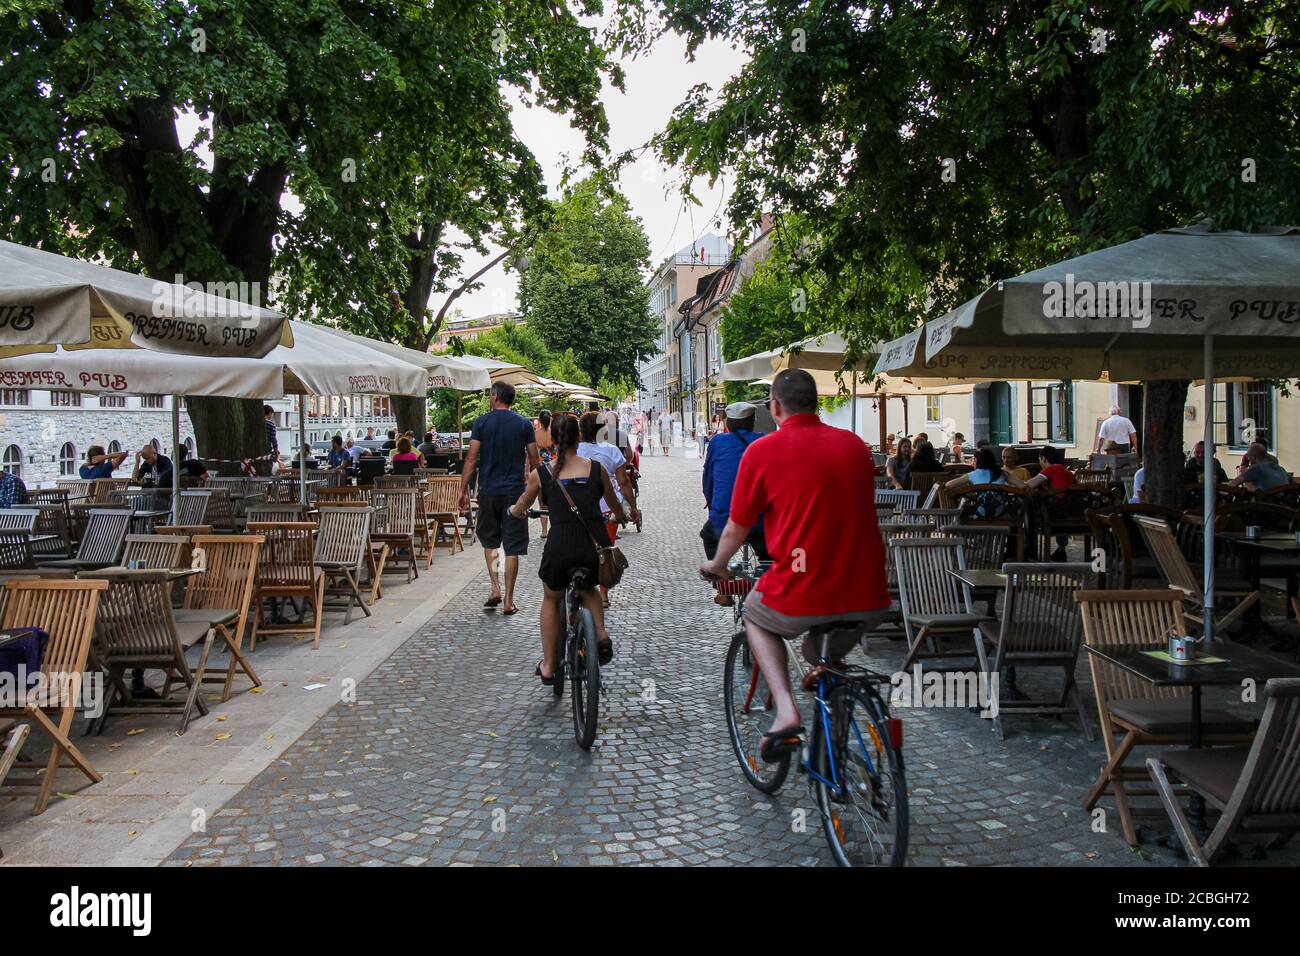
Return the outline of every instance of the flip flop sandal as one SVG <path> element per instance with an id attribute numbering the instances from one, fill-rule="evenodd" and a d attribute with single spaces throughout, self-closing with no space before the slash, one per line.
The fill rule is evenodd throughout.
<path id="1" fill-rule="evenodd" d="M 607 639 L 602 641 L 598 639 L 597 644 L 599 662 L 603 665 L 608 663 L 612 660 L 613 652 L 612 640 Z"/>
<path id="2" fill-rule="evenodd" d="M 780 731 L 764 734 L 760 741 L 760 757 L 767 763 L 778 763 L 788 755 L 797 751 L 802 743 L 802 739 L 805 729 L 801 724 Z"/>
<path id="3" fill-rule="evenodd" d="M 539 662 L 535 669 L 535 676 L 539 678 L 542 684 L 549 687 L 554 686 L 555 682 L 555 678 L 553 674 L 550 678 L 543 676 L 540 670 L 540 664 Z"/>
<path id="4" fill-rule="evenodd" d="M 503 615 L 508 616 L 516 614 L 520 610 L 517 606 L 509 609 L 503 609 L 502 612 Z"/>
<path id="5" fill-rule="evenodd" d="M 487 609 L 495 608 L 501 604 L 503 599 L 498 596 L 496 597 L 491 597 L 484 602 L 483 607 Z"/>

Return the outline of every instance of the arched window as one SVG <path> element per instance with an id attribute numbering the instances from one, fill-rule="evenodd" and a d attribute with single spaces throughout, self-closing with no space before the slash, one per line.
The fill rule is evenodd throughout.
<path id="1" fill-rule="evenodd" d="M 195 453 L 195 443 L 193 437 L 188 437 L 184 439 L 183 444 L 187 451 L 187 457 L 194 457 Z"/>
<path id="2" fill-rule="evenodd" d="M 20 447 L 16 445 L 8 445 L 4 452 L 2 465 L 0 466 L 4 472 L 20 477 L 22 473 L 22 451 Z"/>
<path id="3" fill-rule="evenodd" d="M 73 476 L 77 474 L 77 455 L 75 446 L 71 442 L 67 442 L 62 445 L 59 455 L 59 470 L 60 476 Z"/>
<path id="4" fill-rule="evenodd" d="M 117 440 L 113 440 L 108 444 L 107 454 L 114 454 L 118 453 L 122 450 L 120 442 Z"/>

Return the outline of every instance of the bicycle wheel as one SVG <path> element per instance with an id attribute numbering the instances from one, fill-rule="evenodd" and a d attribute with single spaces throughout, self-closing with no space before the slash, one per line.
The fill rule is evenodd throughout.
<path id="1" fill-rule="evenodd" d="M 740 630 L 734 636 L 728 650 L 724 670 L 724 699 L 728 728 L 733 748 L 745 779 L 760 792 L 773 793 L 782 785 L 790 769 L 791 754 L 774 764 L 764 763 L 759 752 L 760 737 L 771 727 L 775 713 L 768 687 L 750 651 L 744 630 Z"/>
<path id="2" fill-rule="evenodd" d="M 593 617 L 588 609 L 579 608 L 575 639 L 568 642 L 569 665 L 572 682 L 571 691 L 575 737 L 579 747 L 590 749 L 596 735 L 600 692 L 600 668 L 597 644 L 597 634 Z"/>
<path id="3" fill-rule="evenodd" d="M 568 626 L 566 625 L 558 637 L 554 658 L 555 663 L 554 670 L 553 696 L 557 700 L 563 696 L 567 667 Z"/>
<path id="4" fill-rule="evenodd" d="M 816 778 L 817 797 L 825 834 L 836 863 L 844 867 L 902 866 L 906 860 L 908 839 L 908 802 L 903 759 L 900 747 L 896 747 L 880 701 L 857 685 L 844 683 L 831 694 L 831 748 L 817 746 L 814 764 L 820 777 L 837 780 L 836 788 Z M 834 758 L 834 775 L 831 766 L 831 754 Z"/>

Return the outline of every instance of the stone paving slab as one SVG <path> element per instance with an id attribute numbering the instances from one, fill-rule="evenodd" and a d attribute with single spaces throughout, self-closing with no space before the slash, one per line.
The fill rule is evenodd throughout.
<path id="1" fill-rule="evenodd" d="M 623 538 L 632 566 L 615 594 L 609 623 L 617 654 L 605 672 L 606 688 L 596 746 L 583 753 L 572 740 L 568 695 L 557 703 L 532 675 L 538 649 L 540 541 L 535 539 L 521 569 L 518 616 L 482 610 L 487 587 L 482 573 L 361 683 L 355 703 L 337 703 L 211 818 L 205 832 L 191 834 L 167 860 L 165 866 L 284 865 L 829 865 L 814 800 L 804 780 L 793 776 L 776 796 L 759 795 L 742 780 L 730 748 L 723 715 L 721 674 L 732 618 L 699 580 L 700 461 L 644 457 L 645 532 Z M 903 711 L 911 802 L 912 865 L 1173 865 L 1182 861 L 1161 847 L 1131 851 L 1113 828 L 1097 833 L 1078 802 L 1102 763 L 1101 743 L 1084 743 L 1074 724 L 1029 718 L 1008 722 L 1008 740 L 999 741 L 988 723 L 962 709 L 918 709 Z M 869 659 L 877 669 L 892 671 L 902 656 L 902 644 L 876 638 Z M 1269 854 L 1269 863 L 1295 863 L 1291 851 Z M 1087 689 L 1086 663 L 1078 674 Z"/>
<path id="2" fill-rule="evenodd" d="M 217 687 L 208 688 L 210 715 L 193 719 L 185 736 L 176 737 L 177 717 L 160 715 L 111 717 L 102 736 L 74 738 L 105 779 L 93 786 L 73 770 L 61 770 L 56 789 L 67 797 L 54 799 L 41 817 L 30 816 L 33 795 L 29 789 L 0 790 L 0 844 L 5 854 L 2 865 L 157 865 L 191 833 L 197 810 L 209 818 L 269 766 L 340 699 L 344 680 L 358 683 L 462 589 L 465 582 L 483 571 L 481 552 L 471 550 L 454 556 L 438 551 L 432 567 L 409 585 L 394 576 L 368 619 L 358 611 L 347 627 L 341 613 L 328 612 L 319 650 L 285 635 L 261 641 L 251 660 L 264 684 L 255 693 L 247 679 L 237 679 L 231 699 L 224 704 L 215 699 Z M 49 750 L 34 734 L 28 749 L 40 757 Z M 226 656 L 217 654 L 215 669 L 224 665 Z M 305 687 L 316 682 L 325 686 L 309 692 Z"/>

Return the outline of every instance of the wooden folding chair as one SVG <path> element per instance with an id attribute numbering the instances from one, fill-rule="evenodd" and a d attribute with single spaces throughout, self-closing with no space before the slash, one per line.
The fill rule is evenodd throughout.
<path id="1" fill-rule="evenodd" d="M 371 497 L 377 510 L 372 520 L 371 541 L 374 548 L 388 547 L 388 562 L 404 567 L 408 583 L 419 576 L 416 558 L 416 541 L 417 524 L 423 524 L 423 501 L 415 487 L 394 487 L 381 490 L 378 485 Z"/>
<path id="2" fill-rule="evenodd" d="M 349 504 L 370 505 L 370 498 L 368 492 L 359 486 L 348 485 L 331 488 L 317 489 L 316 502 L 318 507 L 335 506 Z"/>
<path id="3" fill-rule="evenodd" d="M 122 566 L 128 568 L 166 570 L 181 568 L 186 566 L 185 553 L 188 541 L 176 535 L 158 534 L 126 535 L 121 561 Z"/>
<path id="4" fill-rule="evenodd" d="M 31 533 L 17 530 L 0 530 L 0 571 L 34 570 L 37 568 Z"/>
<path id="5" fill-rule="evenodd" d="M 89 729 L 101 734 L 110 712 L 123 714 L 176 713 L 182 717 L 178 735 L 184 733 L 195 706 L 205 716 L 209 711 L 200 694 L 200 684 L 186 661 L 185 651 L 203 641 L 209 628 L 202 622 L 176 623 L 170 601 L 171 579 L 166 569 L 112 569 L 85 573 L 81 580 L 104 580 L 108 586 L 99 606 L 95 627 L 94 655 L 108 674 L 108 692 L 102 710 Z M 152 669 L 164 671 L 164 685 L 157 698 L 137 698 L 130 690 L 125 676 L 127 669 Z M 185 699 L 172 698 L 173 683 L 185 689 Z"/>
<path id="6" fill-rule="evenodd" d="M 1075 684 L 1075 672 L 1082 639 L 1082 622 L 1074 600 L 1075 593 L 1089 586 L 1094 576 L 1091 563 L 1006 563 L 1001 567 L 1008 579 L 1001 621 L 985 621 L 980 626 L 985 638 L 994 649 L 987 673 L 999 675 L 998 685 L 1009 667 L 1059 669 L 1062 673 L 1061 693 L 1054 699 L 1034 700 L 1030 699 L 1002 700 L 993 719 L 994 728 L 1001 739 L 1005 739 L 1003 720 L 1004 715 L 1075 715 L 1079 718 L 1081 735 L 1090 742 L 1093 734 Z"/>
<path id="7" fill-rule="evenodd" d="M 459 497 L 460 477 L 450 476 L 431 476 L 428 485 L 429 489 L 424 502 L 425 516 L 431 536 L 426 567 L 430 567 L 439 536 L 443 536 L 451 554 L 465 550 L 460 529 Z"/>
<path id="8" fill-rule="evenodd" d="M 212 523 L 207 521 L 207 514 L 210 500 L 213 493 L 212 489 L 198 489 L 181 491 L 173 525 L 185 527 L 199 526 Z"/>
<path id="9" fill-rule="evenodd" d="M 12 508 L 0 509 L 0 530 L 7 531 L 20 531 L 30 534 L 35 533 L 40 514 L 38 510 L 34 508 L 20 506 Z"/>
<path id="10" fill-rule="evenodd" d="M 1167 523 L 1162 519 L 1138 515 L 1134 520 L 1138 525 L 1149 550 L 1152 554 L 1170 586 L 1182 594 L 1186 603 L 1184 615 L 1200 626 L 1204 626 L 1205 594 L 1201 583 L 1189 565 Z M 1250 588 L 1249 583 L 1220 574 L 1216 569 L 1215 603 L 1217 607 L 1220 598 L 1236 604 L 1229 612 L 1215 618 L 1215 632 L 1224 632 L 1260 599 L 1259 592 Z"/>
<path id="11" fill-rule="evenodd" d="M 877 509 L 887 508 L 891 510 L 906 509 L 916 509 L 920 496 L 918 491 L 881 488 L 876 488 L 874 492 L 874 499 Z"/>
<path id="12" fill-rule="evenodd" d="M 93 570 L 117 564 L 133 512 L 128 508 L 103 508 L 95 507 L 88 511 L 86 530 L 81 540 L 75 557 L 68 559 L 44 560 L 40 562 L 42 567 L 71 569 L 75 571 Z"/>
<path id="13" fill-rule="evenodd" d="M 1128 801 L 1133 796 L 1152 796 L 1155 792 L 1149 788 L 1129 789 L 1125 781 L 1149 782 L 1144 768 L 1124 765 L 1136 746 L 1190 745 L 1192 737 L 1191 696 L 1190 688 L 1157 687 L 1090 654 L 1089 663 L 1107 761 L 1082 803 L 1085 810 L 1090 812 L 1104 794 L 1113 794 L 1124 835 L 1130 845 L 1138 844 Z M 1080 590 L 1074 594 L 1082 616 L 1084 645 L 1106 648 L 1165 649 L 1169 633 L 1184 633 L 1183 597 L 1175 590 L 1167 588 L 1155 590 Z M 1255 726 L 1221 711 L 1206 709 L 1202 716 L 1202 740 L 1208 746 L 1249 742 Z"/>
<path id="14" fill-rule="evenodd" d="M 59 767 L 72 765 L 94 783 L 103 779 L 68 737 L 81 695 L 81 687 L 90 651 L 97 608 L 107 583 L 103 581 L 29 579 L 12 579 L 6 582 L 6 599 L 0 628 L 34 627 L 44 630 L 49 638 L 41 665 L 42 682 L 36 689 L 20 691 L 20 700 L 13 706 L 0 706 L 0 720 L 7 718 L 23 719 L 51 739 L 51 753 L 46 763 L 11 761 L 13 767 L 43 771 L 32 778 L 8 780 L 7 785 L 37 786 L 37 796 L 32 815 L 43 813 L 53 792 Z M 64 755 L 72 762 L 63 764 Z"/>
<path id="15" fill-rule="evenodd" d="M 250 652 L 255 651 L 259 635 L 284 634 L 312 634 L 314 650 L 319 646 L 324 599 L 325 573 L 314 564 L 314 542 L 317 528 L 315 522 L 275 523 L 249 522 L 248 532 L 265 537 L 254 586 L 253 609 L 253 626 L 250 641 Z M 262 623 L 264 601 L 276 603 L 285 598 L 301 599 L 304 603 L 297 623 L 266 625 Z M 303 622 L 308 602 L 312 607 L 313 620 L 310 627 Z"/>
<path id="16" fill-rule="evenodd" d="M 1259 728 L 1250 746 L 1169 751 L 1147 759 L 1146 764 L 1187 856 L 1198 866 L 1210 866 L 1228 846 L 1233 836 L 1242 833 L 1273 833 L 1269 848 L 1281 848 L 1300 828 L 1300 678 L 1270 679 L 1263 688 L 1267 704 Z M 1179 805 L 1170 781 L 1170 775 L 1198 793 L 1221 814 L 1203 849 Z"/>
<path id="17" fill-rule="evenodd" d="M 894 537 L 888 543 L 894 557 L 904 627 L 909 647 L 901 669 L 908 670 L 918 658 L 968 657 L 970 652 L 946 650 L 937 645 L 940 640 L 968 637 L 974 641 L 974 654 L 982 671 L 988 668 L 980 625 L 989 618 L 974 612 L 970 588 L 949 574 L 949 570 L 965 570 L 963 543 L 951 537 L 903 538 Z M 931 652 L 921 655 L 922 642 L 930 642 Z"/>
<path id="18" fill-rule="evenodd" d="M 345 613 L 345 624 L 350 624 L 353 607 L 359 606 L 367 617 L 372 613 L 361 593 L 360 586 L 363 568 L 371 557 L 369 533 L 372 511 L 369 507 L 321 507 L 314 560 L 326 577 L 325 594 L 343 596 L 343 603 L 323 604 L 326 609 L 343 609 Z M 374 574 L 376 585 L 379 575 Z"/>
<path id="19" fill-rule="evenodd" d="M 188 577 L 183 607 L 174 613 L 178 624 L 203 623 L 208 629 L 195 675 L 197 682 L 223 683 L 222 701 L 228 701 L 236 671 L 241 669 L 255 686 L 261 686 L 261 681 L 243 651 L 242 644 L 254 586 L 259 551 L 265 539 L 259 535 L 199 535 L 194 537 L 192 559 L 196 566 L 204 568 L 204 573 Z M 206 674 L 207 659 L 218 634 L 231 656 L 224 676 Z"/>

